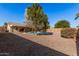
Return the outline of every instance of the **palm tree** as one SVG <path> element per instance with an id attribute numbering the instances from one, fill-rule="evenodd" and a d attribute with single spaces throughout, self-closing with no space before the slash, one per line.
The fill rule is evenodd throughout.
<path id="1" fill-rule="evenodd" d="M 77 13 L 75 19 L 76 21 L 79 17 L 79 13 Z M 79 25 L 76 27 L 79 28 Z"/>
<path id="2" fill-rule="evenodd" d="M 77 13 L 75 19 L 75 20 L 79 18 L 79 13 Z"/>

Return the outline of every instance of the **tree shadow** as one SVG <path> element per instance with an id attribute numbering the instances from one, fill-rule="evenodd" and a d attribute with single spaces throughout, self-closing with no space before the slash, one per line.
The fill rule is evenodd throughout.
<path id="1" fill-rule="evenodd" d="M 76 38 L 76 42 L 77 52 L 78 57 L 79 55 L 79 29 L 77 31 Z"/>
<path id="2" fill-rule="evenodd" d="M 0 55 L 3 56 L 69 56 L 65 54 L 55 50 L 42 45 L 29 40 L 22 37 L 16 35 L 12 33 L 0 33 Z"/>

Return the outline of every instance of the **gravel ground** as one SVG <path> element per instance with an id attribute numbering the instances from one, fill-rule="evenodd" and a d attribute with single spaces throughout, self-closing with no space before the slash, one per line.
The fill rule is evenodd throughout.
<path id="1" fill-rule="evenodd" d="M 57 30 L 53 30 L 53 35 L 37 35 L 39 36 L 35 35 L 23 34 L 15 33 L 15 34 L 20 36 L 31 41 L 35 42 L 44 46 L 52 49 L 53 50 L 55 50 L 59 52 L 63 53 L 67 55 L 73 55 L 71 56 L 77 55 L 77 52 L 76 43 L 75 39 L 70 39 L 62 38 L 60 35 L 60 30 L 56 29 Z"/>
<path id="2" fill-rule="evenodd" d="M 76 49 L 77 51 L 76 46 L 76 44 L 74 40 L 73 39 L 69 39 L 61 38 L 59 34 L 60 34 L 60 31 L 58 30 L 54 30 L 53 35 L 39 35 L 41 36 L 37 35 L 39 36 L 35 35 L 30 35 L 26 33 L 27 34 L 17 33 L 0 33 L 0 55 L 4 55 L 8 56 L 6 55 L 17 56 L 17 55 L 20 56 L 62 56 L 73 55 L 73 56 L 77 55 Z"/>

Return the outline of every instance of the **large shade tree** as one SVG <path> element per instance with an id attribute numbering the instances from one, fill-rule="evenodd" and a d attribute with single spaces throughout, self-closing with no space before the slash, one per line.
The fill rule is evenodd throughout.
<path id="1" fill-rule="evenodd" d="M 25 15 L 26 19 L 26 22 L 27 26 L 28 26 L 34 30 L 32 31 L 40 31 L 41 30 L 46 31 L 47 28 L 49 28 L 49 24 L 47 15 L 45 14 L 42 8 L 39 4 L 35 3 L 33 3 L 32 6 L 28 7 L 26 12 L 28 13 Z"/>
<path id="2" fill-rule="evenodd" d="M 69 28 L 70 27 L 70 23 L 66 20 L 62 20 L 58 21 L 55 25 L 55 28 Z"/>

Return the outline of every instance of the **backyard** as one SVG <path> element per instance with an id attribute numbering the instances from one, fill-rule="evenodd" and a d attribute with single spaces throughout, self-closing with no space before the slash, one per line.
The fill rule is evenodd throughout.
<path id="1" fill-rule="evenodd" d="M 33 55 L 42 56 L 46 56 L 46 55 L 50 56 L 54 55 L 52 56 L 56 56 L 59 55 L 57 56 L 62 55 L 60 56 L 66 55 L 64 56 L 69 55 L 74 55 L 72 56 L 77 55 L 77 51 L 76 40 L 75 39 L 71 39 L 63 38 L 60 36 L 60 29 L 53 29 L 52 32 L 54 34 L 50 35 L 32 35 L 25 33 L 27 34 L 16 32 L 18 33 L 7 33 L 5 32 L 1 33 L 0 31 L 0 55 L 24 55 L 29 56 L 27 55 L 32 56 L 30 55 L 35 56 Z"/>
<path id="2" fill-rule="evenodd" d="M 2 19 L 6 19 L 5 18 L 8 20 L 2 21 L 4 20 L 0 21 L 0 55 L 4 56 L 5 55 L 10 56 L 8 55 L 13 56 L 74 56 L 79 55 L 79 27 L 77 19 L 79 18 L 79 11 L 75 11 L 77 10 L 79 6 L 78 6 L 75 4 L 49 4 L 49 6 L 46 2 L 46 4 L 34 3 L 30 4 L 24 3 L 26 4 L 21 3 L 20 6 L 18 3 L 14 5 L 15 4 L 4 4 L 3 2 L 3 5 L 0 5 L 2 8 L 1 10 L 2 14 L 1 14 Z M 7 16 L 7 10 L 9 14 Z M 75 17 L 70 17 L 73 16 Z M 18 5 L 18 9 L 17 7 Z M 73 5 L 73 9 L 72 7 Z M 71 10 L 71 14 L 70 12 Z M 3 16 L 5 16 L 4 18 Z M 13 7 L 14 6 L 16 7 Z M 65 7 L 66 6 L 68 7 Z M 51 7 L 53 8 L 50 8 Z M 68 9 L 65 9 L 66 8 Z"/>

